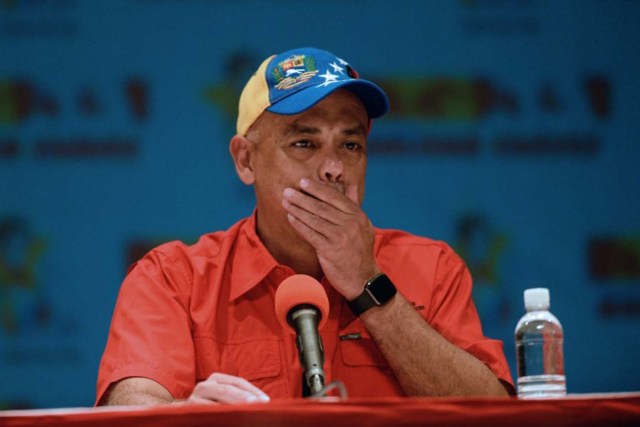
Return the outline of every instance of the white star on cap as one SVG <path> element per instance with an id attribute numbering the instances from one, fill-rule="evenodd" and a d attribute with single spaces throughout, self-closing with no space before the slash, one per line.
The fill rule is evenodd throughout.
<path id="1" fill-rule="evenodd" d="M 325 79 L 325 81 L 316 87 L 325 87 L 333 83 L 337 83 L 338 82 L 337 78 L 340 76 L 333 74 L 327 69 L 325 73 L 326 74 L 319 75 L 319 77 L 321 77 Z"/>
<path id="2" fill-rule="evenodd" d="M 337 57 L 336 57 L 338 61 L 339 61 L 341 65 L 346 65 L 344 66 L 348 65 L 348 63 L 342 59 Z"/>
<path id="3" fill-rule="evenodd" d="M 335 63 L 335 61 L 330 64 L 329 64 L 333 69 L 333 71 L 342 74 L 344 74 L 343 69 L 344 71 L 344 69 Z"/>

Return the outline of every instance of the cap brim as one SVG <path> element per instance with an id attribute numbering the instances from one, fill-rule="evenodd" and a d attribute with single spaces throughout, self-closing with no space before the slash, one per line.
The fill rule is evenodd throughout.
<path id="1" fill-rule="evenodd" d="M 324 87 L 309 87 L 294 93 L 280 100 L 266 109 L 266 110 L 276 114 L 289 115 L 298 114 L 312 107 L 319 102 L 338 89 L 343 88 L 350 91 L 360 99 L 367 112 L 370 119 L 378 118 L 385 114 L 389 109 L 389 102 L 387 97 L 383 90 L 378 86 L 370 81 L 357 79 L 359 80 L 349 80 L 336 82 Z"/>

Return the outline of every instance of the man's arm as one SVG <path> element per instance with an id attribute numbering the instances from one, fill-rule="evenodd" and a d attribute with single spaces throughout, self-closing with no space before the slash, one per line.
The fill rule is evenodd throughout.
<path id="1" fill-rule="evenodd" d="M 169 391 L 160 384 L 150 379 L 141 377 L 129 377 L 111 384 L 98 403 L 98 406 L 129 405 L 156 405 L 171 404 L 174 400 Z"/>
<path id="2" fill-rule="evenodd" d="M 373 307 L 359 317 L 389 363 L 398 381 L 407 395 L 487 395 L 506 396 L 507 392 L 498 379 L 480 360 L 449 342 L 431 327 L 399 293 L 383 307 Z M 299 182 L 304 192 L 291 189 L 285 190 L 283 204 L 289 215 L 289 220 L 296 231 L 315 248 L 324 273 L 334 287 L 348 300 L 352 300 L 362 292 L 364 283 L 380 271 L 373 254 L 374 238 L 373 226 L 358 204 L 357 190 L 353 188 L 344 195 L 329 186 L 317 181 L 307 179 Z"/>
<path id="3" fill-rule="evenodd" d="M 507 391 L 490 369 L 475 357 L 449 342 L 430 326 L 401 294 L 397 293 L 385 306 L 371 308 L 359 317 L 385 357 L 405 393 L 411 396 L 469 396 L 474 395 L 507 396 Z"/>
<path id="4" fill-rule="evenodd" d="M 164 386 L 153 380 L 141 377 L 130 377 L 117 381 L 110 386 L 101 399 L 98 405 L 161 405 L 186 403 L 205 404 L 225 403 L 230 404 L 261 402 L 266 402 L 270 400 L 266 394 L 246 380 L 233 376 L 214 372 L 208 379 L 197 384 L 187 400 L 175 400 L 172 395 Z"/>

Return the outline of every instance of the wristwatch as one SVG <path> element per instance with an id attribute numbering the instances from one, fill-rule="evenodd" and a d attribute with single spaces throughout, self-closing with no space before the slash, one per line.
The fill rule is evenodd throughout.
<path id="1" fill-rule="evenodd" d="M 355 316 L 359 316 L 373 306 L 382 306 L 396 294 L 397 290 L 386 274 L 380 273 L 367 281 L 364 286 L 364 290 L 359 296 L 352 300 L 346 302 Z"/>

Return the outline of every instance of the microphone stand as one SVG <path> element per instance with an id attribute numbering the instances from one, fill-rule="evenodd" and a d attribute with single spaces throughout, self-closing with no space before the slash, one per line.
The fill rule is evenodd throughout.
<path id="1" fill-rule="evenodd" d="M 289 323 L 293 325 L 296 330 L 296 343 L 298 347 L 300 358 L 300 362 L 304 369 L 306 382 L 312 395 L 324 395 L 324 387 L 325 375 L 323 367 L 324 363 L 324 353 L 321 338 L 318 333 L 319 311 L 311 305 L 302 305 L 291 310 L 289 317 Z"/>

